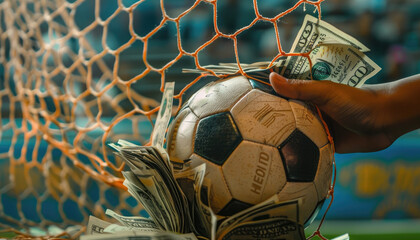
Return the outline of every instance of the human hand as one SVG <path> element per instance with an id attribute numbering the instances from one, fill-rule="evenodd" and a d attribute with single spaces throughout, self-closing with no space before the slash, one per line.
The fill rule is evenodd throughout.
<path id="1" fill-rule="evenodd" d="M 310 102 L 318 106 L 322 112 L 329 128 L 335 143 L 335 148 L 337 153 L 368 152 L 377 151 L 386 148 L 392 144 L 398 136 L 391 134 L 386 130 L 387 116 L 386 102 L 388 95 L 385 90 L 362 88 L 356 88 L 328 81 L 306 81 L 301 80 L 287 79 L 276 73 L 270 73 L 270 81 L 275 91 L 282 96 L 289 98 Z"/>

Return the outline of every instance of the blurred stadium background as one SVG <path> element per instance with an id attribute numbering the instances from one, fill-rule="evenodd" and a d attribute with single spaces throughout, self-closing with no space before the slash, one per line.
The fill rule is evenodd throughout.
<path id="1" fill-rule="evenodd" d="M 420 131 L 415 131 L 402 137 L 389 148 L 380 152 L 364 154 L 336 154 L 337 172 L 337 182 L 335 190 L 335 199 L 321 232 L 330 237 L 349 232 L 351 239 L 420 239 Z M 366 83 L 382 83 L 420 73 L 420 0 L 326 0 L 322 7 L 322 19 L 328 22 L 359 40 L 372 50 L 367 55 L 382 67 L 382 71 Z M 257 24 L 249 35 L 243 34 L 239 40 L 241 61 L 246 63 L 271 60 L 273 52 L 277 52 L 272 27 L 261 24 Z M 9 165 L 7 154 L 11 145 L 13 132 L 2 132 L 0 146 L 0 178 L 1 200 L 0 223 L 7 224 L 10 218 L 17 219 L 21 217 L 17 212 L 16 198 L 8 194 L 5 188 L 9 183 L 7 172 Z M 229 0 L 219 2 L 219 27 L 222 32 L 230 33 L 248 24 L 253 17 L 252 1 Z M 213 19 L 208 9 L 204 7 L 187 18 L 181 25 L 181 32 L 185 41 L 196 48 L 210 34 L 207 27 Z M 149 46 L 150 63 L 157 65 L 174 58 L 178 52 L 175 39 L 176 29 L 174 25 L 167 25 Z M 305 13 L 303 6 L 281 19 L 279 25 L 279 32 L 283 47 L 287 52 L 292 44 L 305 14 L 312 13 L 313 8 L 309 8 Z M 158 24 L 161 18 L 158 1 L 147 1 L 134 15 L 136 22 L 142 23 L 134 27 L 141 32 L 147 32 Z M 134 45 L 129 49 L 121 53 L 120 77 L 127 80 L 139 74 L 144 67 L 137 60 L 143 46 Z M 222 39 L 199 57 L 202 65 L 223 62 L 235 62 L 231 49 L 231 41 Z M 109 31 L 115 34 L 106 42 L 110 47 L 123 45 L 130 38 L 127 27 L 128 16 L 120 16 L 110 23 Z M 181 68 L 195 68 L 193 60 L 185 58 L 168 70 L 166 78 L 186 83 L 194 78 L 181 73 Z M 136 90 L 141 94 L 156 100 L 160 100 L 160 76 L 156 75 L 143 82 L 143 85 Z M 111 209 L 125 200 L 127 209 L 136 205 L 130 197 L 123 199 L 115 196 L 121 192 L 111 189 L 104 192 L 99 203 Z M 288 1 L 266 0 L 259 3 L 261 13 L 267 17 L 279 13 L 278 9 L 287 9 L 293 4 Z M 78 24 L 83 25 L 89 23 L 94 1 L 85 1 L 84 5 L 75 17 Z M 53 222 L 63 220 L 56 216 L 64 212 L 72 211 L 78 207 L 70 202 L 62 206 L 68 209 L 51 211 L 45 217 Z M 102 184 L 89 179 L 91 192 L 87 193 L 94 201 L 99 199 L 98 189 L 104 188 Z M 114 12 L 116 7 L 116 1 L 109 1 L 99 14 L 106 16 Z M 7 123 L 7 98 L 2 98 L 2 124 Z M 93 46 L 100 46 L 100 34 L 93 31 L 90 40 Z M 170 1 L 171 9 L 183 9 L 187 1 Z M 74 224 L 83 220 L 83 216 L 77 212 L 67 216 Z M 4 68 L 0 64 L 0 87 L 4 88 L 5 77 Z M 23 208 L 26 217 L 31 216 L 30 198 L 26 203 L 29 207 Z M 57 207 L 54 200 L 47 198 L 45 203 Z M 151 130 L 149 125 L 145 125 L 145 140 Z M 130 210 L 119 209 L 122 213 L 131 214 Z M 19 156 L 19 150 L 16 146 L 15 158 Z M 317 224 L 313 224 L 308 231 L 309 234 Z M 94 214 L 95 210 L 85 210 Z M 124 125 L 118 128 L 124 131 Z M 40 146 L 41 151 L 47 146 Z"/>

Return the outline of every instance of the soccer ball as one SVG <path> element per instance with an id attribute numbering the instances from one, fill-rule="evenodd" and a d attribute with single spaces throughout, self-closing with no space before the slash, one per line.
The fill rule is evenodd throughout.
<path id="1" fill-rule="evenodd" d="M 206 176 L 211 182 L 209 205 L 216 214 L 223 216 L 229 216 L 263 201 L 277 193 L 282 201 L 303 198 L 302 204 L 299 208 L 299 217 L 307 226 L 312 222 L 327 196 L 331 181 L 332 171 L 332 150 L 323 125 L 312 106 L 303 102 L 283 98 L 277 95 L 270 86 L 240 75 L 212 82 L 199 90 L 188 100 L 174 119 L 168 132 L 168 154 L 175 165 L 179 163 L 193 167 L 206 162 Z"/>

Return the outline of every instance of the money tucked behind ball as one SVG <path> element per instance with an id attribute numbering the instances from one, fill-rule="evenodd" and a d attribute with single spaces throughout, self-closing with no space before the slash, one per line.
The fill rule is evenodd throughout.
<path id="1" fill-rule="evenodd" d="M 172 122 L 168 135 L 168 153 L 175 166 L 179 163 L 193 167 L 206 162 L 206 177 L 211 183 L 209 204 L 215 213 L 222 216 L 229 216 L 263 201 L 277 193 L 281 200 L 303 199 L 299 208 L 299 222 L 308 226 L 316 216 L 326 197 L 330 186 L 332 174 L 332 149 L 323 125 L 312 105 L 299 101 L 282 98 L 276 94 L 270 86 L 241 76 L 234 76 L 212 82 L 197 91 L 185 104 Z"/>

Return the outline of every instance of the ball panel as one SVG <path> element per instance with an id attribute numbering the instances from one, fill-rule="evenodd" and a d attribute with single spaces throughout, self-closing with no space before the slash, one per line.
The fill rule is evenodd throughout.
<path id="1" fill-rule="evenodd" d="M 202 118 L 218 112 L 228 111 L 234 104 L 236 102 L 247 92 L 251 90 L 251 86 L 249 82 L 245 77 L 241 76 L 236 76 L 230 78 L 222 79 L 205 86 L 196 93 L 189 102 L 190 107 L 195 114 L 200 118 Z"/>
<path id="2" fill-rule="evenodd" d="M 287 100 L 266 93 L 256 89 L 253 89 L 236 103 L 231 110 L 232 115 L 244 139 L 261 143 L 264 143 L 276 147 L 288 137 L 296 127 L 293 113 Z"/>
<path id="3" fill-rule="evenodd" d="M 242 141 L 227 160 L 222 167 L 223 173 L 233 198 L 252 204 L 257 204 L 267 199 L 280 191 L 286 182 L 286 176 L 280 156 L 276 148 L 270 146 L 247 141 Z"/>
<path id="4" fill-rule="evenodd" d="M 231 194 L 224 178 L 221 167 L 218 166 L 195 154 L 190 157 L 191 159 L 191 166 L 194 167 L 206 162 L 206 178 L 211 182 L 210 187 L 210 193 L 209 200 L 210 206 L 217 215 L 220 210 L 226 206 L 232 199 Z"/>
<path id="5" fill-rule="evenodd" d="M 189 104 L 194 97 L 197 93 L 201 89 L 207 85 L 211 84 L 216 81 L 220 79 L 220 78 L 213 76 L 205 76 L 201 78 L 200 79 L 200 80 L 194 84 L 189 87 L 184 93 L 182 96 L 182 102 L 185 102 L 183 106 L 185 105 L 189 106 Z"/>
<path id="6" fill-rule="evenodd" d="M 288 201 L 294 199 L 302 198 L 302 202 L 299 209 L 299 224 L 303 224 L 309 220 L 316 207 L 318 203 L 317 199 L 318 199 L 317 193 L 314 184 L 311 182 L 306 183 L 298 182 L 287 182 L 283 189 L 278 194 L 279 200 Z"/>
<path id="7" fill-rule="evenodd" d="M 319 118 L 318 113 L 317 115 L 316 110 L 313 106 L 300 101 L 294 100 L 288 100 L 295 116 L 297 129 L 298 129 L 312 140 L 319 148 L 323 146 L 328 143 L 328 139 L 323 125 Z"/>
<path id="8" fill-rule="evenodd" d="M 248 208 L 253 206 L 253 204 L 246 203 L 236 199 L 232 199 L 224 208 L 219 211 L 218 215 L 225 216 L 231 216 L 235 214 Z"/>
<path id="9" fill-rule="evenodd" d="M 287 180 L 291 182 L 312 182 L 314 179 L 317 172 L 319 157 L 320 153 L 318 147 L 304 134 L 300 130 L 295 130 L 281 145 L 279 148 L 279 151 L 283 161 L 286 170 Z"/>
<path id="10" fill-rule="evenodd" d="M 330 144 L 326 144 L 325 146 L 320 149 L 320 157 L 318 169 L 314 181 L 315 186 L 318 193 L 319 198 L 318 200 L 320 201 L 326 197 L 328 193 L 331 183 L 333 167 L 332 164 L 333 154 L 332 147 Z"/>
<path id="11" fill-rule="evenodd" d="M 194 141 L 194 152 L 215 164 L 222 165 L 240 142 L 243 140 L 230 113 L 228 112 L 224 112 L 222 113 L 215 114 L 204 118 L 199 121 Z"/>
<path id="12" fill-rule="evenodd" d="M 167 150 L 172 162 L 174 162 L 175 166 L 179 164 L 183 164 L 191 155 L 193 151 L 193 143 L 194 135 L 198 119 L 187 106 L 185 109 L 178 113 L 178 114 L 172 122 L 170 127 L 168 131 L 169 133 L 168 137 Z"/>

